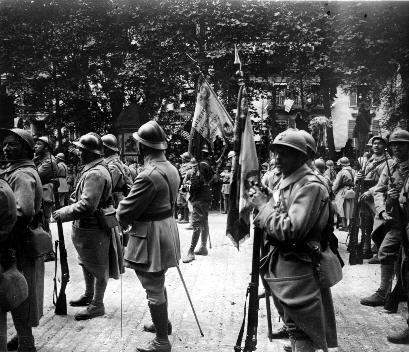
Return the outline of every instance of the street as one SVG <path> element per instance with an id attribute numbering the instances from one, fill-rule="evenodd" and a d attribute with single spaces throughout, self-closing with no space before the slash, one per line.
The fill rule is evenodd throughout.
<path id="1" fill-rule="evenodd" d="M 201 337 L 181 281 L 176 268 L 170 269 L 167 274 L 166 283 L 169 301 L 169 317 L 173 325 L 173 333 L 170 337 L 174 352 L 191 351 L 232 352 L 242 323 L 244 302 L 247 286 L 250 279 L 252 239 L 245 240 L 238 252 L 225 235 L 226 216 L 213 211 L 209 218 L 212 248 L 207 257 L 196 256 L 196 260 L 189 264 L 179 263 L 205 337 Z M 33 329 L 38 352 L 80 351 L 95 352 L 114 351 L 134 351 L 137 344 L 153 337 L 153 335 L 142 331 L 143 324 L 151 320 L 145 295 L 134 273 L 128 268 L 121 280 L 109 280 L 105 298 L 105 316 L 86 321 L 75 322 L 74 315 L 80 308 L 68 307 L 68 316 L 55 316 L 52 302 L 54 263 L 46 263 L 44 314 L 39 327 Z M 360 298 L 374 292 L 378 288 L 380 271 L 378 265 L 368 265 L 365 260 L 365 265 L 345 266 L 343 270 L 344 279 L 332 289 L 338 326 L 339 347 L 336 351 L 355 352 L 392 352 L 407 351 L 409 347 L 390 344 L 385 338 L 388 332 L 404 327 L 407 314 L 406 305 L 401 303 L 397 314 L 386 314 L 382 307 L 374 308 L 362 306 L 359 302 Z M 81 270 L 76 259 L 76 253 L 70 238 L 71 224 L 67 222 L 64 227 L 70 270 L 70 281 L 67 288 L 67 302 L 83 293 L 84 287 Z M 281 351 L 285 340 L 268 341 L 265 299 L 260 301 L 257 351 Z M 182 256 L 186 254 L 190 241 L 191 231 L 185 229 L 186 224 L 179 224 Z M 344 261 L 348 262 L 348 254 L 345 249 L 346 232 L 337 232 Z M 276 311 L 272 305 L 273 330 L 281 326 Z M 10 338 L 14 333 L 10 315 L 8 315 L 8 334 Z M 53 235 L 56 239 L 56 225 L 52 224 Z"/>

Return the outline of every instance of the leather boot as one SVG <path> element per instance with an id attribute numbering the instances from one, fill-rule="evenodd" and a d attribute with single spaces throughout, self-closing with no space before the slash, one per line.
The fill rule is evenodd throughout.
<path id="1" fill-rule="evenodd" d="M 406 328 L 406 329 L 400 332 L 393 333 L 388 335 L 387 338 L 388 341 L 395 344 L 408 344 L 409 346 L 409 328 Z"/>
<path id="2" fill-rule="evenodd" d="M 372 258 L 368 260 L 368 264 L 380 264 L 380 262 L 377 254 L 375 254 Z"/>
<path id="3" fill-rule="evenodd" d="M 149 306 L 153 322 L 156 328 L 156 337 L 152 340 L 145 346 L 136 348 L 136 352 L 171 352 L 171 346 L 170 342 L 168 338 L 168 319 L 167 304 L 166 302 L 160 305 L 155 305 L 149 304 Z"/>
<path id="4" fill-rule="evenodd" d="M 193 231 L 191 245 L 186 256 L 182 261 L 184 262 L 182 263 L 187 263 L 191 262 L 196 259 L 195 258 L 194 250 L 196 246 L 200 236 L 200 227 L 196 226 L 195 226 Z"/>
<path id="5" fill-rule="evenodd" d="M 295 349 L 292 350 L 295 352 L 315 352 L 316 350 L 311 340 L 307 339 L 296 339 L 294 345 L 295 345 Z"/>
<path id="6" fill-rule="evenodd" d="M 154 333 L 156 333 L 156 328 L 153 322 L 149 324 L 144 324 L 143 330 L 147 332 Z M 172 325 L 170 321 L 168 319 L 168 335 L 171 335 L 172 333 Z M 165 287 L 164 292 L 164 293 L 166 300 L 166 305 L 168 301 L 167 298 L 167 291 Z"/>
<path id="7" fill-rule="evenodd" d="M 19 337 L 19 346 L 17 351 L 20 352 L 35 352 L 37 351 L 34 344 L 34 338 L 31 334 L 31 336 Z"/>
<path id="8" fill-rule="evenodd" d="M 94 318 L 99 316 L 103 316 L 105 313 L 104 305 L 96 305 L 93 303 L 89 304 L 86 308 L 75 314 L 74 318 L 76 319 L 74 320 L 86 320 Z"/>
<path id="9" fill-rule="evenodd" d="M 381 281 L 379 289 L 372 295 L 365 298 L 361 299 L 360 304 L 368 306 L 384 306 L 386 301 L 386 296 L 390 293 L 391 289 L 392 282 L 394 274 L 394 265 L 388 264 L 381 264 Z"/>
<path id="10" fill-rule="evenodd" d="M 282 325 L 282 327 L 275 331 L 272 331 L 271 338 L 274 339 L 288 339 L 289 337 L 289 335 L 287 329 L 285 325 Z"/>
<path id="11" fill-rule="evenodd" d="M 7 344 L 7 350 L 10 351 L 17 351 L 18 347 L 18 336 L 16 335 L 11 338 L 11 339 Z"/>
<path id="12" fill-rule="evenodd" d="M 92 299 L 92 296 L 90 297 L 83 294 L 77 299 L 69 301 L 69 305 L 75 307 L 87 306 L 91 303 Z"/>

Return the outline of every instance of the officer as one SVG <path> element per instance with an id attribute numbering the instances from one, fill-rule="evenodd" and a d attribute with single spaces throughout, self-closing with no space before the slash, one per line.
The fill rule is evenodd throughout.
<path id="1" fill-rule="evenodd" d="M 79 141 L 73 143 L 79 149 L 82 165 L 79 174 L 72 204 L 59 209 L 53 213 L 54 218 L 63 222 L 73 221 L 72 228 L 72 241 L 78 253 L 79 263 L 82 267 L 85 284 L 85 293 L 75 300 L 70 301 L 69 305 L 77 307 L 84 306 L 87 307 L 75 314 L 75 320 L 82 320 L 91 319 L 105 314 L 103 299 L 109 278 L 118 279 L 121 271 L 120 265 L 121 249 L 118 245 L 119 237 L 116 229 L 115 212 L 113 207 L 111 175 L 102 157 L 103 153 L 103 147 L 101 137 L 97 134 L 92 132 L 80 137 Z"/>
<path id="2" fill-rule="evenodd" d="M 57 166 L 58 190 L 59 195 L 60 207 L 64 206 L 64 205 L 68 204 L 69 186 L 67 181 L 68 173 L 68 167 L 65 162 L 65 155 L 62 153 L 58 153 L 56 156 Z"/>
<path id="3" fill-rule="evenodd" d="M 8 168 L 2 174 L 2 178 L 7 181 L 14 193 L 17 211 L 17 220 L 11 234 L 12 246 L 16 251 L 17 266 L 26 279 L 28 286 L 28 298 L 20 305 L 10 312 L 18 335 L 12 338 L 7 345 L 8 350 L 31 351 L 36 351 L 32 331 L 32 327 L 38 326 L 43 313 L 44 279 L 44 257 L 34 258 L 28 255 L 27 250 L 24 245 L 24 238 L 29 235 L 28 226 L 36 227 L 39 220 L 40 210 L 42 199 L 42 184 L 36 167 L 33 161 L 34 151 L 34 140 L 30 133 L 22 129 L 0 129 L 0 135 L 4 155 L 9 164 Z"/>
<path id="4" fill-rule="evenodd" d="M 146 347 L 138 347 L 136 351 L 143 352 L 152 352 L 156 351 L 167 352 L 172 350 L 167 334 L 171 332 L 171 326 L 168 322 L 168 305 L 165 286 L 165 275 L 168 268 L 177 266 L 180 258 L 180 247 L 178 230 L 173 211 L 180 182 L 178 170 L 166 159 L 165 152 L 167 148 L 166 135 L 158 123 L 153 120 L 143 124 L 133 136 L 139 143 L 140 154 L 144 157 L 144 170 L 139 173 L 127 197 L 120 202 L 117 211 L 117 218 L 123 227 L 132 226 L 130 239 L 125 251 L 125 266 L 135 270 L 137 276 L 147 294 L 153 326 L 145 326 L 145 331 L 156 331 L 156 336 Z"/>
<path id="5" fill-rule="evenodd" d="M 385 200 L 388 190 L 395 189 L 397 193 L 402 189 L 404 182 L 409 175 L 409 132 L 405 130 L 399 129 L 392 133 L 389 140 L 389 145 L 393 154 L 393 159 L 385 166 L 373 191 L 376 215 L 372 237 L 378 248 L 378 256 L 381 268 L 380 285 L 375 293 L 360 300 L 360 304 L 370 306 L 383 306 L 386 302 L 386 298 L 391 289 L 393 277 L 395 273 L 394 266 L 397 260 L 402 240 L 401 226 L 398 221 L 399 217 L 395 210 L 389 208 Z"/>
<path id="6" fill-rule="evenodd" d="M 339 161 L 342 168 L 338 173 L 332 187 L 332 189 L 335 195 L 335 202 L 338 216 L 341 218 L 342 226 L 339 230 L 348 231 L 349 222 L 352 217 L 354 202 L 354 197 L 349 196 L 349 192 L 346 191 L 352 191 L 354 184 L 354 170 L 350 167 L 350 163 L 348 157 L 342 157 Z"/>
<path id="7" fill-rule="evenodd" d="M 336 325 L 330 289 L 320 287 L 315 272 L 311 264 L 312 258 L 310 248 L 314 247 L 322 251 L 321 244 L 327 246 L 322 237 L 329 218 L 329 196 L 326 188 L 306 164 L 307 158 L 307 145 L 303 136 L 297 131 L 289 129 L 277 135 L 272 145 L 276 159 L 276 164 L 283 175 L 279 188 L 277 198 L 277 203 L 268 202 L 269 197 L 256 186 L 252 187 L 249 192 L 249 200 L 259 212 L 254 220 L 254 224 L 265 231 L 269 254 L 264 259 L 261 269 L 275 299 L 276 304 L 281 305 L 281 309 L 290 339 L 293 351 L 311 352 L 318 348 L 325 349 L 337 346 Z"/>
<path id="8" fill-rule="evenodd" d="M 13 288 L 7 285 L 4 279 L 3 282 L 3 273 L 9 269 L 15 260 L 10 241 L 10 234 L 16 222 L 16 207 L 15 200 L 12 189 L 10 187 L 7 182 L 0 178 L 0 295 L 3 297 L 6 292 L 12 290 Z M 7 341 L 7 312 L 9 308 L 5 306 L 5 302 L 0 301 L 0 351 L 6 351 Z"/>
<path id="9" fill-rule="evenodd" d="M 361 191 L 362 193 L 358 201 L 362 238 L 361 237 L 363 256 L 364 259 L 369 259 L 373 256 L 371 248 L 371 235 L 373 228 L 375 213 L 375 206 L 373 196 L 374 188 L 378 181 L 382 172 L 386 165 L 386 160 L 390 157 L 385 153 L 386 144 L 386 140 L 380 136 L 375 136 L 370 139 L 371 142 L 373 154 L 369 159 L 365 160 L 361 166 L 361 170 L 357 173 L 356 182 L 361 182 Z"/>
<path id="10" fill-rule="evenodd" d="M 128 169 L 120 159 L 118 152 L 119 152 L 118 146 L 117 139 L 113 134 L 109 134 L 102 136 L 102 140 L 104 148 L 105 161 L 108 166 L 110 172 L 112 177 L 113 191 L 114 207 L 116 208 L 120 202 L 128 192 L 132 184 L 130 173 Z"/>
<path id="11" fill-rule="evenodd" d="M 52 180 L 57 177 L 58 168 L 57 167 L 57 163 L 55 157 L 51 153 L 51 143 L 48 137 L 42 136 L 36 139 L 34 149 L 35 153 L 34 162 L 37 167 L 43 187 L 43 208 L 45 220 L 46 230 L 50 232 L 49 224 L 50 222 L 52 209 L 54 205 L 54 201 L 53 186 Z"/>

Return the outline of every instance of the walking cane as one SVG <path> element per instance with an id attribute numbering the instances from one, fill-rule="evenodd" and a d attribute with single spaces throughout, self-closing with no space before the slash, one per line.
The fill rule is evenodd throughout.
<path id="1" fill-rule="evenodd" d="M 176 267 L 183 285 L 187 296 L 191 307 L 197 324 L 201 335 L 203 338 L 204 336 L 200 325 L 192 302 L 186 285 L 180 269 L 178 265 Z"/>

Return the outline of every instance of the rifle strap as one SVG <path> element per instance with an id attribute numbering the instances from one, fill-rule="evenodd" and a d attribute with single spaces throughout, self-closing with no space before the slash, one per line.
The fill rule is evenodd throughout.
<path id="1" fill-rule="evenodd" d="M 242 350 L 241 347 L 242 342 L 243 338 L 245 325 L 246 318 L 247 304 L 247 300 L 250 292 L 249 287 L 246 292 L 245 302 L 244 309 L 243 319 L 242 323 L 236 343 L 234 350 L 235 352 L 239 352 Z"/>

